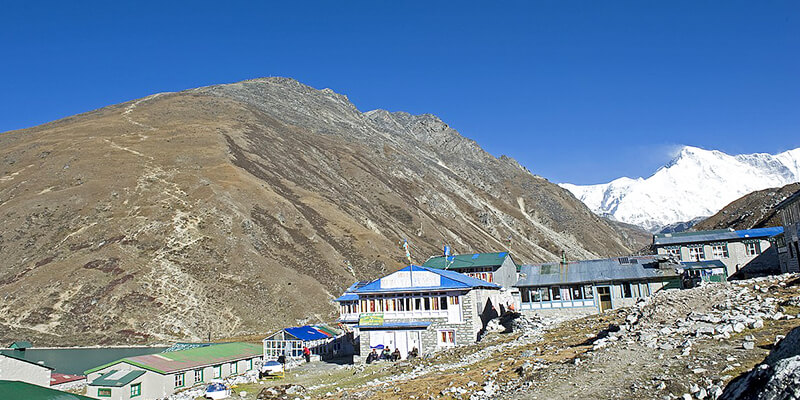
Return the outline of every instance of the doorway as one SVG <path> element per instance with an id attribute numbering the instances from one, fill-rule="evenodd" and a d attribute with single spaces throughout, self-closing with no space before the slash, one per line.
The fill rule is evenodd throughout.
<path id="1" fill-rule="evenodd" d="M 597 293 L 599 298 L 600 306 L 600 311 L 603 312 L 607 310 L 612 309 L 611 291 L 609 286 L 597 286 Z"/>

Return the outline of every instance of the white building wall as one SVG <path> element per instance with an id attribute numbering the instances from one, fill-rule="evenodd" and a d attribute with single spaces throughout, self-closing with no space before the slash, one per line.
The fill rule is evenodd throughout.
<path id="1" fill-rule="evenodd" d="M 25 382 L 46 387 L 50 387 L 51 370 L 43 366 L 28 362 L 19 360 L 15 358 L 0 355 L 0 379 L 5 380 L 13 380 Z"/>

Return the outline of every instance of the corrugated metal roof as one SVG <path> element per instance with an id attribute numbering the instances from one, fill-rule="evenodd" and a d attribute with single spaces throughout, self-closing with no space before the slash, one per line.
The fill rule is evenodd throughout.
<path id="1" fill-rule="evenodd" d="M 51 386 L 58 385 L 65 383 L 83 380 L 87 377 L 83 375 L 76 375 L 64 374 L 56 372 L 51 372 L 51 376 L 50 383 Z"/>
<path id="2" fill-rule="evenodd" d="M 501 265 L 507 256 L 511 256 L 506 252 L 494 252 L 492 253 L 485 253 L 463 254 L 448 256 L 439 256 L 429 258 L 422 266 L 430 268 L 443 269 L 456 269 L 476 267 L 484 267 L 497 266 Z"/>
<path id="3" fill-rule="evenodd" d="M 344 301 L 355 301 L 359 299 L 358 295 L 353 293 L 346 293 L 341 296 L 340 297 L 333 300 L 339 302 Z"/>
<path id="4" fill-rule="evenodd" d="M 526 286 L 545 286 L 563 284 L 571 284 L 597 282 L 606 282 L 620 280 L 632 280 L 677 277 L 678 275 L 675 269 L 680 266 L 673 264 L 675 268 L 659 269 L 656 256 L 639 256 L 637 257 L 629 257 L 568 262 L 566 266 L 556 263 L 540 265 L 522 265 L 522 272 L 526 276 L 519 280 L 515 286 L 519 287 Z"/>
<path id="5" fill-rule="evenodd" d="M 284 331 L 299 339 L 304 341 L 308 341 L 324 339 L 328 338 L 332 336 L 312 326 L 307 325 L 300 327 L 285 328 Z"/>
<path id="6" fill-rule="evenodd" d="M 797 200 L 800 199 L 800 190 L 798 190 L 784 199 L 775 206 L 773 207 L 778 210 L 779 210 L 783 208 Z"/>
<path id="7" fill-rule="evenodd" d="M 233 342 L 204 347 L 194 348 L 166 353 L 159 353 L 125 358 L 85 371 L 88 374 L 121 362 L 125 362 L 142 368 L 163 374 L 203 366 L 213 365 L 257 356 L 263 353 L 262 345 L 249 343 Z"/>
<path id="8" fill-rule="evenodd" d="M 653 236 L 653 245 L 685 244 L 690 243 L 699 243 L 719 241 L 739 240 L 750 238 L 765 238 L 775 236 L 783 232 L 783 227 L 771 227 L 767 228 L 761 228 L 733 231 L 735 230 L 718 230 L 657 234 Z"/>
<path id="9" fill-rule="evenodd" d="M 88 384 L 90 386 L 117 387 L 122 387 L 128 384 L 145 373 L 143 370 L 112 370 L 107 373 L 100 376 Z"/>
<path id="10" fill-rule="evenodd" d="M 441 276 L 440 286 L 424 287 L 381 288 L 381 279 L 376 280 L 354 291 L 358 294 L 390 292 L 404 292 L 425 291 L 451 289 L 466 289 L 479 288 L 500 289 L 498 285 L 464 275 L 455 271 L 422 267 L 414 265 L 411 265 L 393 273 L 404 271 L 427 271 Z"/>
<path id="11" fill-rule="evenodd" d="M 0 399 L 14 399 L 37 400 L 95 400 L 86 396 L 75 394 L 31 384 L 26 382 L 16 381 L 0 380 Z"/>

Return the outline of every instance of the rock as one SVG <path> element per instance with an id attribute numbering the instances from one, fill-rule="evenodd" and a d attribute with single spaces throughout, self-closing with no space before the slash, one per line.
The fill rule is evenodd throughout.
<path id="1" fill-rule="evenodd" d="M 722 400 L 740 399 L 745 400 L 773 400 L 794 399 L 798 398 L 797 388 L 800 387 L 800 327 L 795 328 L 773 348 L 763 363 L 747 373 L 730 382 L 718 398 Z"/>
<path id="2" fill-rule="evenodd" d="M 737 333 L 740 333 L 744 331 L 745 330 L 745 326 L 743 323 L 739 322 L 738 322 L 733 325 L 733 331 Z"/>
<path id="3" fill-rule="evenodd" d="M 753 322 L 749 325 L 750 329 L 759 329 L 763 328 L 764 325 L 763 320 L 757 319 L 759 320 L 757 320 Z"/>
<path id="4" fill-rule="evenodd" d="M 743 341 L 742 347 L 746 350 L 750 350 L 754 349 L 755 345 L 755 343 L 750 341 L 745 341 L 744 343 Z"/>

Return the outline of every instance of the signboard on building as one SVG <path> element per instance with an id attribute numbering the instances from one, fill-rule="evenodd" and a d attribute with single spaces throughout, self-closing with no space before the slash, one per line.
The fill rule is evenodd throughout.
<path id="1" fill-rule="evenodd" d="M 384 313 L 362 313 L 359 317 L 359 325 L 364 326 L 378 326 L 383 325 L 384 321 Z"/>

